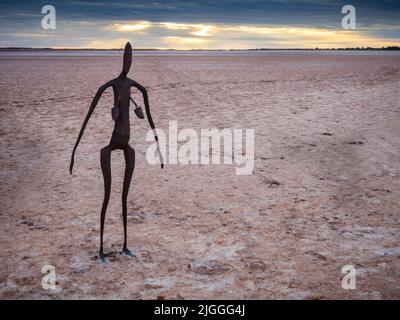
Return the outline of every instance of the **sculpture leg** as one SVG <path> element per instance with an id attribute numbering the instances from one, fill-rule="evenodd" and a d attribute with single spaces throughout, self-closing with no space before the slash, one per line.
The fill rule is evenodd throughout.
<path id="1" fill-rule="evenodd" d="M 127 247 L 127 198 L 131 181 L 132 175 L 134 170 L 135 162 L 135 150 L 131 146 L 127 145 L 127 146 L 124 150 L 125 161 L 126 163 L 124 179 L 122 197 L 122 215 L 123 219 L 124 237 L 124 242 L 122 252 L 131 257 L 135 257 L 135 254 L 130 251 Z"/>
<path id="2" fill-rule="evenodd" d="M 111 186 L 111 163 L 110 165 L 111 149 L 112 151 L 110 144 L 102 149 L 100 153 L 101 157 L 101 167 L 103 175 L 104 181 L 104 198 L 102 207 L 101 211 L 100 232 L 100 245 L 99 256 L 102 263 L 107 263 L 108 261 L 104 255 L 103 248 L 103 240 L 104 226 L 105 216 L 107 208 L 109 202 Z"/>

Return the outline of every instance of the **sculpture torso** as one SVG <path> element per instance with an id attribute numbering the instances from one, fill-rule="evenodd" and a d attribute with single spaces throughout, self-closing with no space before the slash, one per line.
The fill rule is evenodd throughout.
<path id="1" fill-rule="evenodd" d="M 131 84 L 128 78 L 117 78 L 113 84 L 114 96 L 114 106 L 119 108 L 119 114 L 117 120 L 116 118 L 113 134 L 111 140 L 111 144 L 115 147 L 121 147 L 125 146 L 129 143 L 130 133 L 130 129 L 129 108 L 130 98 Z"/>
<path id="2" fill-rule="evenodd" d="M 125 107 L 129 106 L 130 98 L 130 94 L 132 85 L 129 78 L 125 77 L 126 78 L 117 78 L 115 79 L 113 84 L 114 94 L 114 105 L 120 107 Z"/>

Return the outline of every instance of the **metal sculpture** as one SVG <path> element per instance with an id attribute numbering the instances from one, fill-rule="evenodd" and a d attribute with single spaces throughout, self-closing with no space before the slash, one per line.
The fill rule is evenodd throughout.
<path id="1" fill-rule="evenodd" d="M 146 115 L 151 128 L 154 133 L 155 139 L 158 146 L 158 139 L 150 111 L 149 101 L 147 91 L 144 87 L 135 81 L 127 77 L 132 61 L 132 48 L 129 42 L 125 46 L 123 57 L 123 66 L 121 74 L 116 78 L 106 83 L 99 88 L 93 99 L 79 134 L 71 156 L 70 169 L 71 175 L 73 170 L 75 153 L 78 145 L 81 139 L 87 124 L 102 94 L 107 88 L 112 87 L 114 95 L 114 106 L 112 109 L 112 117 L 115 122 L 113 133 L 109 144 L 100 150 L 100 160 L 104 181 L 104 198 L 101 211 L 100 222 L 100 242 L 99 257 L 102 263 L 108 262 L 103 250 L 103 242 L 104 224 L 107 207 L 109 202 L 111 186 L 111 168 L 110 159 L 112 151 L 118 149 L 123 150 L 126 163 L 122 195 L 122 211 L 124 235 L 124 240 L 122 252 L 128 256 L 135 257 L 135 254 L 130 251 L 127 246 L 127 198 L 133 172 L 135 165 L 135 150 L 129 145 L 130 133 L 129 104 L 131 99 L 136 106 L 135 113 L 139 118 L 145 119 L 142 111 L 131 97 L 131 88 L 135 87 L 142 93 L 144 102 Z M 163 158 L 158 147 L 160 159 L 161 168 L 163 168 Z"/>

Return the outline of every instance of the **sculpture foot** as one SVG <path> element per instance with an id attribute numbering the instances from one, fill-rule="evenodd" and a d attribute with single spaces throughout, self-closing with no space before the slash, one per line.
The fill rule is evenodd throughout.
<path id="1" fill-rule="evenodd" d="M 100 262 L 100 263 L 104 265 L 108 264 L 109 261 L 108 260 L 106 256 L 102 253 L 99 254 Z"/>
<path id="2" fill-rule="evenodd" d="M 127 248 L 123 248 L 122 250 L 122 254 L 123 253 L 128 256 L 132 258 L 136 258 L 136 255 L 133 253 Z"/>

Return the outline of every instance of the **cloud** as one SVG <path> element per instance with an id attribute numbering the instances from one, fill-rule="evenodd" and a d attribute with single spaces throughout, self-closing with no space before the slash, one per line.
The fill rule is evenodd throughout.
<path id="1" fill-rule="evenodd" d="M 117 31 L 123 31 L 121 32 L 130 31 L 138 31 L 143 30 L 151 26 L 151 23 L 147 21 L 138 21 L 132 23 L 122 24 L 116 23 L 118 24 L 114 24 L 109 28 L 112 29 L 113 29 Z"/>
<path id="2" fill-rule="evenodd" d="M 161 22 L 139 21 L 133 21 L 129 22 L 112 24 L 108 29 L 125 32 L 134 31 L 138 31 L 146 29 L 150 27 L 171 30 L 188 30 L 192 35 L 197 36 L 203 37 L 210 36 L 210 33 L 214 26 L 209 25 L 199 24 L 190 24 L 167 22 Z"/>
<path id="3" fill-rule="evenodd" d="M 126 45 L 125 44 L 130 40 L 126 38 L 117 38 L 119 39 L 108 40 L 110 39 L 104 40 L 93 40 L 85 43 L 84 47 L 89 48 L 94 48 L 111 49 L 122 48 Z"/>
<path id="4" fill-rule="evenodd" d="M 7 0 L 2 2 L 0 25 L 1 46 L 65 47 L 90 48 L 88 47 L 109 48 L 119 47 L 126 41 L 131 41 L 135 48 L 224 49 L 271 48 L 313 48 L 400 45 L 400 27 L 398 21 L 400 2 L 389 0 L 382 2 L 352 0 L 357 12 L 357 30 L 344 30 L 340 27 L 342 0 L 274 0 L 270 1 L 252 0 L 245 3 L 239 0 L 162 0 L 150 1 L 98 0 L 94 1 L 78 0 L 69 2 L 58 0 L 52 1 L 57 11 L 57 29 L 46 32 L 40 28 L 42 2 L 38 0 L 22 2 Z"/>
<path id="5" fill-rule="evenodd" d="M 207 44 L 208 40 L 203 38 L 189 37 L 179 37 L 167 36 L 169 37 L 164 37 L 160 40 L 167 44 L 167 48 L 170 47 L 183 50 L 198 49 L 202 49 L 207 46 Z"/>
<path id="6" fill-rule="evenodd" d="M 193 35 L 202 37 L 209 36 L 210 36 L 210 32 L 209 34 L 211 27 L 209 26 L 200 26 L 201 29 L 197 31 L 192 32 Z"/>
<path id="7" fill-rule="evenodd" d="M 322 48 L 341 47 L 399 45 L 399 39 L 393 38 L 389 39 L 381 38 L 376 35 L 369 35 L 367 30 L 348 30 L 329 28 L 301 27 L 265 25 L 251 25 L 217 24 L 210 25 L 204 24 L 189 24 L 169 22 L 163 22 L 137 21 L 135 22 L 127 22 L 123 24 L 113 24 L 112 29 L 117 32 L 131 33 L 133 36 L 136 31 L 144 29 L 138 26 L 145 26 L 147 36 L 157 42 L 157 39 L 173 47 L 190 49 L 201 48 L 200 44 L 205 46 L 203 48 L 219 49 L 223 48 L 240 49 L 259 47 L 274 48 L 313 48 L 318 47 Z M 230 47 L 226 44 L 231 43 Z"/>

